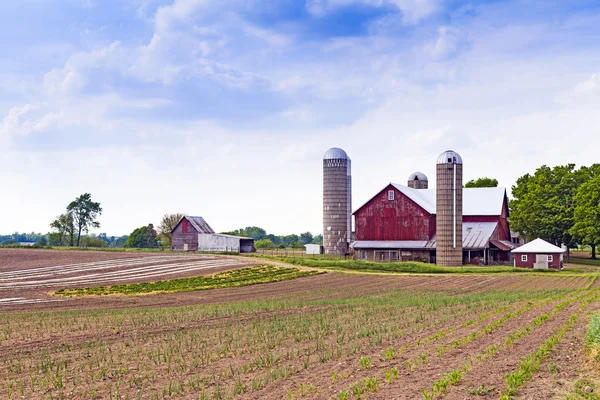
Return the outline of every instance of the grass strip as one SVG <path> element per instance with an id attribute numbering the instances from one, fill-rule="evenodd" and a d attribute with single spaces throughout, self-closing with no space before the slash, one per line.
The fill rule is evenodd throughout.
<path id="1" fill-rule="evenodd" d="M 587 331 L 585 346 L 587 351 L 589 355 L 596 363 L 600 363 L 600 313 L 595 313 L 592 317 L 589 323 Z"/>
<path id="2" fill-rule="evenodd" d="M 323 273 L 318 271 L 304 271 L 294 268 L 275 266 L 262 266 L 258 267 L 250 267 L 226 271 L 212 275 L 187 278 L 181 278 L 163 281 L 149 282 L 108 286 L 99 286 L 87 288 L 63 289 L 55 291 L 55 295 L 70 296 L 101 295 L 112 295 L 117 294 L 134 295 L 152 293 L 164 293 L 183 292 L 245 286 L 256 284 L 282 281 Z"/>
<path id="3" fill-rule="evenodd" d="M 478 274 L 487 273 L 537 273 L 550 274 L 557 273 L 560 271 L 551 269 L 547 270 L 537 270 L 522 268 L 503 266 L 493 266 L 479 267 L 475 266 L 453 267 L 445 267 L 432 264 L 417 262 L 377 262 L 357 260 L 343 260 L 331 258 L 318 258 L 286 256 L 248 255 L 246 257 L 256 257 L 281 261 L 291 264 L 324 269 L 340 269 L 367 272 L 381 272 L 408 273 L 441 274 L 465 274 L 474 273 Z"/>

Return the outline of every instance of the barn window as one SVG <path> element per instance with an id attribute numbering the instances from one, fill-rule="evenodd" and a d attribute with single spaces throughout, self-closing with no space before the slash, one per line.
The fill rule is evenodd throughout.
<path id="1" fill-rule="evenodd" d="M 394 192 L 393 190 L 389 190 L 388 193 L 388 200 L 394 200 Z"/>
<path id="2" fill-rule="evenodd" d="M 361 257 L 362 259 L 366 259 L 367 257 L 367 251 L 365 250 L 361 250 Z"/>
<path id="3" fill-rule="evenodd" d="M 551 262 L 553 261 L 553 257 L 552 255 L 548 255 L 547 257 L 547 261 Z"/>
<path id="4" fill-rule="evenodd" d="M 183 233 L 187 233 L 188 231 L 188 220 L 186 219 L 185 218 L 182 222 L 182 231 Z"/>
<path id="5" fill-rule="evenodd" d="M 392 251 L 394 252 L 391 252 L 391 260 L 398 260 L 398 253 L 396 251 Z"/>
<path id="6" fill-rule="evenodd" d="M 522 255 L 521 257 L 521 261 L 526 262 L 527 260 L 527 255 Z"/>

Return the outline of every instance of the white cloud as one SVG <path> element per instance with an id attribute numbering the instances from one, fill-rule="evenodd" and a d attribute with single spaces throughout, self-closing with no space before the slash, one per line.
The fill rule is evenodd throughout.
<path id="1" fill-rule="evenodd" d="M 441 7 L 439 0 L 307 0 L 306 6 L 307 11 L 313 15 L 318 16 L 322 16 L 330 12 L 343 7 L 356 4 L 362 4 L 376 7 L 389 6 L 389 5 L 397 7 L 402 13 L 403 17 L 403 22 L 410 25 L 415 24 L 432 15 L 439 11 Z"/>
<path id="2" fill-rule="evenodd" d="M 460 31 L 456 27 L 446 26 L 439 26 L 437 37 L 433 42 L 426 44 L 424 48 L 426 52 L 436 59 L 439 59 L 447 57 L 455 53 L 458 49 L 461 39 Z"/>

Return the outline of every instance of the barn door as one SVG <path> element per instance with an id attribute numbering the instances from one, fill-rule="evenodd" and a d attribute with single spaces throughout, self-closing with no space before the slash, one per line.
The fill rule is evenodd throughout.
<path id="1" fill-rule="evenodd" d="M 186 243 L 182 246 L 184 247 L 183 249 L 184 251 L 188 251 L 189 247 L 190 246 Z"/>
<path id="2" fill-rule="evenodd" d="M 534 269 L 548 269 L 548 256 L 546 255 L 542 255 L 538 254 L 537 256 L 536 254 L 536 261 L 534 265 Z"/>

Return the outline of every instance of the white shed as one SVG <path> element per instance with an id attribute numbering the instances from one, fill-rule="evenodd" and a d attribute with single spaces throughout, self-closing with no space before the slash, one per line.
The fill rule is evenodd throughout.
<path id="1" fill-rule="evenodd" d="M 304 245 L 306 249 L 306 254 L 323 254 L 323 246 L 322 246 L 318 244 L 308 244 Z"/>

